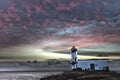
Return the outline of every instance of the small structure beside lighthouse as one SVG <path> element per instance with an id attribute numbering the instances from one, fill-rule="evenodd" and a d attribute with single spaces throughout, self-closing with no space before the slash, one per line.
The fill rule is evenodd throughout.
<path id="1" fill-rule="evenodd" d="M 77 57 L 77 47 L 76 49 L 74 45 L 71 49 L 71 69 L 73 70 L 78 69 L 91 71 L 98 70 L 107 70 L 108 72 L 109 69 L 108 64 L 108 60 L 83 60 L 79 61 Z"/>

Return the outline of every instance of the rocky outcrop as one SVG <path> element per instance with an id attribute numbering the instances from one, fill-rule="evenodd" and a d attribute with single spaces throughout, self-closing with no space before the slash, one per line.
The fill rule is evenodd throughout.
<path id="1" fill-rule="evenodd" d="M 49 77 L 42 78 L 39 80 L 119 80 L 120 78 L 120 74 L 113 72 L 99 71 L 80 71 L 82 72 L 76 71 L 67 71 L 69 72 L 65 72 L 59 75 L 47 76 Z"/>

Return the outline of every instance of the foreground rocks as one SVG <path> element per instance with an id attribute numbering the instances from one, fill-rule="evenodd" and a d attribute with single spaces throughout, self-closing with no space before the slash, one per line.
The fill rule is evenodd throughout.
<path id="1" fill-rule="evenodd" d="M 62 73 L 63 74 L 49 76 L 39 79 L 41 80 L 120 80 L 120 74 L 115 72 L 100 71 L 69 71 Z"/>

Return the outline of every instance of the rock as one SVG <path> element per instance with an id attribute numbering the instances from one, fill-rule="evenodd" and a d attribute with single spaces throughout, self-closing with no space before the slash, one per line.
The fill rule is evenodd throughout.
<path id="1" fill-rule="evenodd" d="M 58 75 L 54 75 L 45 77 L 40 80 L 119 80 L 120 78 L 120 74 L 118 73 L 113 72 L 101 71 L 67 71 Z"/>

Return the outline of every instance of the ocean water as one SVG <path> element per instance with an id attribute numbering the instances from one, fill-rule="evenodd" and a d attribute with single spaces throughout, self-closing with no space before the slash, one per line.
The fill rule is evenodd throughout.
<path id="1" fill-rule="evenodd" d="M 39 80 L 43 77 L 51 75 L 59 74 L 62 72 L 0 72 L 0 80 Z"/>

